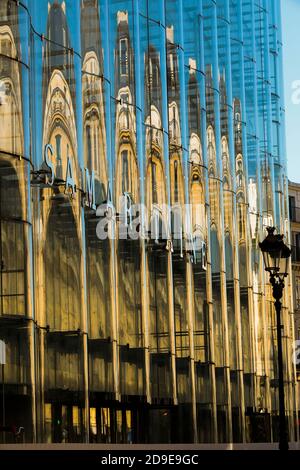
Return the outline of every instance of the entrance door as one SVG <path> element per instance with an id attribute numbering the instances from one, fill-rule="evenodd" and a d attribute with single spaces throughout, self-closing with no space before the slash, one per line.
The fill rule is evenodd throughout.
<path id="1" fill-rule="evenodd" d="M 75 405 L 63 405 L 59 403 L 45 403 L 45 442 L 66 443 L 71 443 L 82 442 L 83 433 L 82 424 L 82 409 Z"/>
<path id="2" fill-rule="evenodd" d="M 112 418 L 112 412 L 109 407 L 90 407 L 90 443 L 109 443 L 113 442 L 112 439 L 112 430 L 111 426 Z"/>
<path id="3" fill-rule="evenodd" d="M 144 406 L 130 407 L 118 404 L 107 407 L 90 407 L 90 442 L 95 443 L 117 443 L 126 444 L 147 442 L 148 416 L 148 411 Z"/>

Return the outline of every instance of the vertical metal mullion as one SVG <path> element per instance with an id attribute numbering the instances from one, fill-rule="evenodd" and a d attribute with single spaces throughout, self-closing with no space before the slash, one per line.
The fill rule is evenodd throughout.
<path id="1" fill-rule="evenodd" d="M 210 222 L 209 181 L 207 167 L 207 135 L 206 128 L 207 124 L 206 115 L 206 107 L 202 108 L 201 117 L 201 126 L 202 150 L 205 173 L 205 199 L 207 223 L 207 240 L 209 249 L 207 253 L 207 264 L 206 287 L 208 308 L 209 326 L 209 351 L 210 355 L 209 362 L 209 373 L 211 381 L 212 418 L 212 441 L 216 444 L 218 439 L 217 426 L 217 409 L 216 386 L 215 363 L 215 343 L 214 339 L 213 316 L 212 276 L 211 263 Z M 204 28 L 203 5 L 203 0 L 200 0 L 199 5 L 199 45 L 200 49 L 199 53 L 200 67 L 201 72 L 205 73 L 204 46 Z M 205 102 L 206 90 L 205 75 L 201 75 L 200 88 L 200 96 L 202 96 Z"/>
<path id="2" fill-rule="evenodd" d="M 167 63 L 166 59 L 167 55 L 166 46 L 165 6 L 166 0 L 160 0 L 160 14 L 161 22 L 160 26 L 161 66 L 162 98 L 162 115 L 164 151 L 165 173 L 167 193 L 167 203 L 169 208 L 171 199 L 170 194 L 170 181 L 169 177 L 170 173 L 169 156 L 168 118 L 168 107 L 167 72 Z M 170 341 L 171 363 L 172 391 L 174 405 L 178 405 L 176 370 L 176 350 L 175 327 L 174 289 L 173 286 L 173 277 L 172 254 L 170 248 L 167 253 L 167 270 L 168 292 L 169 318 L 169 335 Z M 166 223 L 169 224 L 169 219 Z"/>
<path id="3" fill-rule="evenodd" d="M 181 133 L 183 152 L 183 166 L 185 198 L 185 207 L 183 212 L 188 219 L 187 228 L 190 229 L 191 225 L 190 220 L 191 216 L 190 212 L 189 197 L 189 165 L 188 160 L 189 160 L 187 135 L 188 135 L 187 109 L 186 102 L 187 98 L 186 93 L 186 83 L 184 57 L 184 40 L 183 17 L 183 1 L 179 0 L 179 27 L 181 48 L 178 49 L 179 61 L 180 92 L 181 124 Z M 191 260 L 187 258 L 186 265 L 186 289 L 188 313 L 188 330 L 189 340 L 190 362 L 191 395 L 192 403 L 193 438 L 195 443 L 198 442 L 197 419 L 196 391 L 194 351 L 194 314 L 193 281 L 193 272 Z M 188 233 L 186 236 L 192 235 Z"/>
<path id="4" fill-rule="evenodd" d="M 219 202 L 220 206 L 219 217 L 219 234 L 221 253 L 221 258 L 220 262 L 221 270 L 220 274 L 221 288 L 222 327 L 224 347 L 224 367 L 226 380 L 227 406 L 227 438 L 229 442 L 232 442 L 232 427 L 231 404 L 231 391 L 230 372 L 229 349 L 228 329 L 227 306 L 226 275 L 224 228 L 224 214 L 223 191 L 223 181 L 220 185 Z M 220 120 L 219 80 L 218 71 L 219 71 L 218 58 L 217 16 L 216 4 L 212 1 L 213 17 L 213 29 L 214 33 L 212 37 L 213 51 L 213 72 L 214 102 L 215 124 L 216 157 L 218 172 L 222 176 L 221 139 Z"/>
<path id="5" fill-rule="evenodd" d="M 232 89 L 231 56 L 231 48 L 229 0 L 225 0 L 225 12 L 227 24 L 225 22 L 226 34 L 226 62 L 227 96 L 228 118 L 228 123 L 229 149 L 231 170 L 233 190 L 233 231 L 232 235 L 233 241 L 233 258 L 234 296 L 235 319 L 237 327 L 237 347 L 238 383 L 240 402 L 240 418 L 242 441 L 245 442 L 245 411 L 244 392 L 243 369 L 242 335 L 241 322 L 241 305 L 240 298 L 239 265 L 238 236 L 237 216 L 236 185 L 236 172 L 234 136 L 233 96 Z"/>
<path id="6" fill-rule="evenodd" d="M 139 2 L 134 2 L 136 3 L 133 9 L 134 13 L 134 37 L 135 59 L 135 71 L 136 77 L 135 84 L 136 106 L 136 125 L 137 153 L 140 175 L 139 179 L 140 183 L 141 218 L 143 227 L 145 226 L 146 218 L 145 209 L 145 197 L 144 174 L 145 164 L 143 156 L 142 129 L 142 93 L 141 86 L 142 80 L 140 62 L 140 29 L 139 20 L 140 16 L 139 9 Z M 150 314 L 148 288 L 149 284 L 149 268 L 147 260 L 146 245 L 145 237 L 141 237 L 140 241 L 141 253 L 141 289 L 142 317 L 143 339 L 144 350 L 145 370 L 145 390 L 148 403 L 151 403 L 150 370 L 150 347 L 149 326 Z"/>
<path id="7" fill-rule="evenodd" d="M 119 401 L 120 395 L 119 370 L 118 334 L 117 325 L 117 289 L 116 272 L 117 268 L 116 263 L 116 242 L 114 239 L 114 232 L 110 241 L 111 256 L 110 260 L 111 298 L 112 313 L 111 317 L 112 323 L 112 344 L 113 366 L 113 379 L 115 398 Z M 113 179 L 112 147 L 111 124 L 112 120 L 111 113 L 111 81 L 108 86 L 105 87 L 105 94 L 107 107 L 106 112 L 107 149 L 108 170 L 109 176 L 109 184 L 112 185 Z M 104 55 L 104 69 L 110 79 L 111 78 L 110 63 L 110 52 L 109 29 L 109 0 L 105 0 L 105 19 L 106 17 L 105 31 L 103 35 Z M 111 187 L 107 188 L 107 194 L 111 189 Z"/>

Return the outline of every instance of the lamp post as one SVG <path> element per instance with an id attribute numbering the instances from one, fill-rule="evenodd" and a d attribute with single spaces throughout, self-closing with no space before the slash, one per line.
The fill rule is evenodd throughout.
<path id="1" fill-rule="evenodd" d="M 291 250 L 286 246 L 283 240 L 283 235 L 275 234 L 275 227 L 268 227 L 267 229 L 268 235 L 259 245 L 263 255 L 265 267 L 265 270 L 269 273 L 273 296 L 275 300 L 274 302 L 276 313 L 277 332 L 278 354 L 278 368 L 279 402 L 279 450 L 288 450 L 289 448 L 285 414 L 284 381 L 283 370 L 282 336 L 281 313 L 283 290 L 285 285 L 284 281 L 288 274 L 288 260 L 291 254 Z"/>

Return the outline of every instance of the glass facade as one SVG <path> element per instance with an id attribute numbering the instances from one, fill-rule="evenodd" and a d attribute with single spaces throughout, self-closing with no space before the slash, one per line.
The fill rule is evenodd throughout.
<path id="1" fill-rule="evenodd" d="M 275 315 L 258 245 L 270 224 L 289 237 L 282 75 L 280 0 L 10 0 L 0 2 L 0 339 L 5 343 L 6 359 L 1 368 L 1 442 L 12 442 L 21 427 L 23 442 L 162 443 L 272 442 L 277 440 L 279 415 Z M 294 328 L 289 286 L 286 290 L 283 307 L 286 407 L 290 440 L 297 440 L 295 371 L 291 357 Z"/>

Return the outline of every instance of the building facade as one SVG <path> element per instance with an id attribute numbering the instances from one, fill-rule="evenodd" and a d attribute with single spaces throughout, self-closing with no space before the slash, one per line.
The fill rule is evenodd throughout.
<path id="1" fill-rule="evenodd" d="M 0 213 L 1 283 L 0 336 L 6 352 L 2 367 L 2 409 L 0 419 L 4 427 L 23 428 L 24 442 L 100 442 L 104 443 L 233 442 L 274 441 L 278 439 L 278 397 L 276 333 L 273 303 L 258 247 L 267 226 L 273 225 L 289 239 L 288 196 L 284 135 L 284 108 L 282 100 L 282 50 L 279 0 L 71 0 L 7 0 L 0 3 Z M 287 285 L 283 309 L 286 403 L 290 441 L 297 440 L 295 375 L 292 352 L 294 317 Z M 4 431 L 0 439 L 7 442 L 13 437 Z"/>
<path id="2" fill-rule="evenodd" d="M 292 256 L 292 276 L 293 294 L 292 298 L 293 302 L 293 308 L 295 320 L 295 340 L 300 342 L 300 208 L 300 184 L 289 181 L 289 204 L 290 224 Z M 298 418 L 299 416 L 300 383 L 300 362 L 298 356 L 296 363 L 296 367 L 298 391 Z"/>

